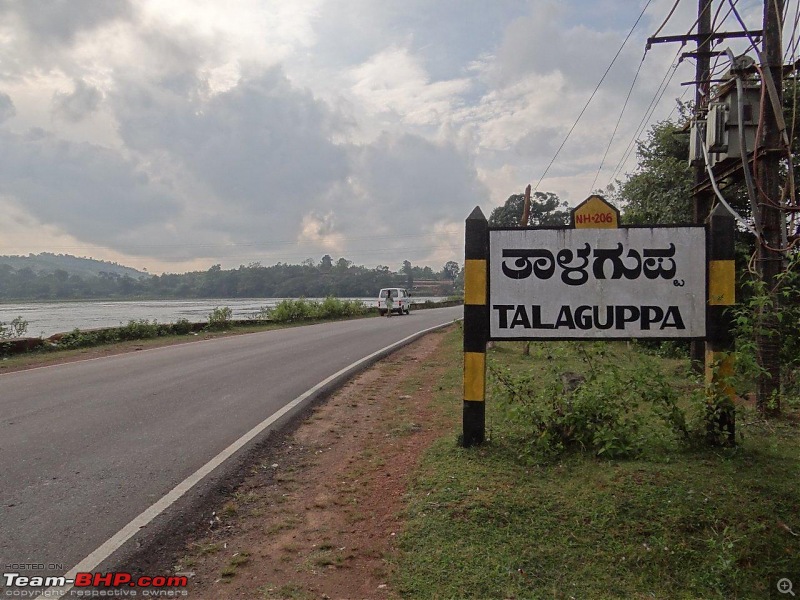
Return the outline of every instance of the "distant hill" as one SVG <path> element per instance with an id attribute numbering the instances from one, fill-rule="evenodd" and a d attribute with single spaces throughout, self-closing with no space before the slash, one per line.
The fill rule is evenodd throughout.
<path id="1" fill-rule="evenodd" d="M 463 273 L 454 280 L 450 262 L 438 273 L 427 267 L 413 267 L 408 260 L 403 272 L 394 272 L 385 266 L 370 268 L 354 265 L 343 257 L 334 264 L 327 256 L 316 265 L 310 259 L 298 265 L 278 264 L 268 267 L 256 263 L 224 271 L 218 263 L 207 270 L 176 274 L 153 275 L 106 261 L 44 253 L 30 256 L 0 256 L 0 302 L 112 299 L 225 298 L 322 298 L 330 296 L 342 298 L 375 298 L 380 288 L 401 286 L 415 289 L 417 296 L 451 295 L 463 287 Z"/>
<path id="2" fill-rule="evenodd" d="M 53 273 L 58 270 L 64 271 L 71 275 L 77 275 L 84 278 L 88 276 L 98 277 L 102 273 L 116 274 L 122 277 L 128 276 L 134 279 L 149 277 L 149 274 L 130 267 L 123 266 L 116 263 L 74 256 L 66 254 L 41 253 L 37 255 L 30 254 L 26 256 L 0 256 L 0 266 L 7 265 L 16 271 L 27 268 L 38 274 L 46 274 Z"/>

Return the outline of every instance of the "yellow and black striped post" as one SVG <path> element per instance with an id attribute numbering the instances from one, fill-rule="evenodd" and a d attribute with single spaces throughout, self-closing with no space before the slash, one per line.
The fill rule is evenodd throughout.
<path id="1" fill-rule="evenodd" d="M 464 337 L 463 436 L 462 446 L 467 447 L 482 444 L 485 436 L 485 392 L 486 370 L 486 346 L 488 338 L 488 223 L 480 208 L 476 207 L 466 220 L 465 239 Z"/>
<path id="2" fill-rule="evenodd" d="M 734 367 L 734 355 L 735 343 L 732 328 L 733 319 L 728 308 L 735 304 L 734 218 L 723 205 L 717 205 L 709 217 L 708 250 L 708 293 L 706 319 L 705 372 L 709 401 L 708 410 L 714 413 L 708 420 L 708 435 L 716 439 L 723 438 L 724 444 L 735 445 L 735 419 L 734 390 L 730 382 Z"/>

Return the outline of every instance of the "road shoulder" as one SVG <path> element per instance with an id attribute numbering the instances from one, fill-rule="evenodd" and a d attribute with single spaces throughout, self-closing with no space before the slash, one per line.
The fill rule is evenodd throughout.
<path id="1" fill-rule="evenodd" d="M 430 406 L 445 368 L 439 350 L 448 330 L 427 335 L 386 358 L 359 375 L 323 403 L 254 466 L 244 482 L 202 516 L 204 524 L 172 559 L 172 572 L 190 573 L 190 596 L 194 598 L 228 598 L 251 597 L 274 598 L 384 598 L 396 596 L 391 586 L 391 559 L 402 524 L 400 515 L 409 474 L 414 470 L 427 446 L 453 426 Z"/>

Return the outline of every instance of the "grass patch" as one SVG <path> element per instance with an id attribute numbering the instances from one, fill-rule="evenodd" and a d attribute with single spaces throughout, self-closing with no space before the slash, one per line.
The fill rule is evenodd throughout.
<path id="1" fill-rule="evenodd" d="M 240 552 L 233 555 L 226 566 L 221 569 L 220 576 L 223 581 L 228 581 L 237 575 L 239 567 L 249 564 L 250 560 L 250 554 L 247 552 Z"/>
<path id="2" fill-rule="evenodd" d="M 194 549 L 198 555 L 207 555 L 214 554 L 218 553 L 221 549 L 221 545 L 218 543 L 201 543 L 196 545 Z"/>
<path id="3" fill-rule="evenodd" d="M 271 524 L 266 530 L 267 535 L 275 535 L 283 531 L 293 529 L 303 521 L 300 518 L 294 515 L 289 515 L 284 520 Z"/>
<path id="4" fill-rule="evenodd" d="M 559 453 L 542 455 L 530 450 L 512 406 L 493 396 L 498 390 L 492 384 L 486 408 L 490 439 L 483 447 L 465 450 L 454 442 L 460 427 L 461 339 L 457 332 L 448 337 L 442 359 L 451 362 L 438 399 L 438 410 L 452 423 L 453 433 L 430 447 L 407 495 L 406 529 L 400 538 L 395 574 L 397 589 L 408 598 L 766 598 L 777 576 L 798 570 L 800 519 L 798 512 L 800 460 L 797 414 L 766 423 L 746 407 L 738 407 L 737 426 L 740 436 L 736 448 L 705 449 L 678 438 L 668 422 L 654 418 L 647 402 L 632 411 L 643 420 L 635 438 L 640 450 L 625 460 L 605 459 L 589 448 L 563 448 Z M 521 356 L 521 345 L 499 344 L 490 354 L 490 360 L 513 370 L 540 374 L 558 360 L 560 370 L 586 374 L 589 368 L 605 370 L 610 362 L 631 369 L 645 360 L 635 345 L 605 343 L 604 356 L 592 356 L 590 366 L 579 344 L 533 344 L 530 358 Z M 680 408 L 689 410 L 687 395 L 694 385 L 682 360 L 656 360 L 665 384 L 681 389 Z"/>

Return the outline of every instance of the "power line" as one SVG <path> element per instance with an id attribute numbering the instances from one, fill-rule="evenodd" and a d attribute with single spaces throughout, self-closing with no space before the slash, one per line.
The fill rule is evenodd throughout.
<path id="1" fill-rule="evenodd" d="M 747 36 L 753 47 L 758 47 L 756 42 L 750 33 L 750 31 L 744 22 L 741 16 L 736 8 L 737 1 L 732 0 L 728 0 L 729 4 L 731 5 L 731 9 L 735 17 L 741 26 L 743 30 Z"/>
<path id="2" fill-rule="evenodd" d="M 595 185 L 604 165 L 607 156 L 609 152 L 623 116 L 638 77 L 645 60 L 646 52 L 642 57 L 630 87 L 627 94 L 620 113 L 605 151 L 602 159 L 589 190 L 590 195 L 595 188 Z M 680 0 L 678 0 L 673 8 L 674 10 Z M 666 20 L 662 26 L 666 24 Z"/>
<path id="3" fill-rule="evenodd" d="M 676 54 L 661 83 L 658 87 L 653 98 L 645 111 L 645 115 L 634 133 L 623 154 L 621 159 L 612 174 L 609 184 L 613 183 L 619 171 L 628 159 L 634 147 L 635 143 L 640 136 L 658 104 L 666 91 L 681 61 L 674 63 L 681 51 L 682 47 Z M 676 0 L 665 19 L 651 37 L 656 37 L 663 29 L 672 17 L 681 0 Z M 610 141 L 600 166 L 591 187 L 594 188 L 611 145 Z M 639 73 L 638 69 L 625 103 L 626 105 Z M 699 16 L 689 28 L 689 34 L 699 22 L 700 16 Z M 622 112 L 620 117 L 612 135 L 612 142 L 622 117 Z M 721 5 L 714 18 L 715 22 L 718 17 L 721 10 Z M 730 13 L 730 9 L 723 20 L 723 23 Z M 685 96 L 687 90 L 684 90 L 681 99 Z M 669 119 L 676 108 L 672 108 Z M 640 70 L 643 63 L 640 63 L 639 68 Z M 622 110 L 623 114 L 625 109 L 624 105 Z M 734 0 L 734 3 L 739 1 Z M 670 76 L 670 69 L 672 72 Z"/>
<path id="4" fill-rule="evenodd" d="M 673 15 L 679 4 L 681 0 L 676 0 L 668 15 L 653 35 L 652 37 L 656 37 L 662 31 L 664 27 Z"/>
<path id="5" fill-rule="evenodd" d="M 584 106 L 548 165 L 533 190 L 533 192 L 536 192 L 572 133 L 594 97 L 631 36 L 642 17 L 653 0 L 648 0 L 632 27 L 623 41 L 620 47 Z"/>
<path id="6" fill-rule="evenodd" d="M 788 62 L 794 59 L 797 52 L 798 46 L 800 43 L 800 39 L 797 35 L 798 31 L 798 24 L 800 21 L 800 0 L 797 1 L 795 15 L 793 22 L 792 30 L 790 36 L 786 54 L 784 58 L 784 62 Z M 786 7 L 788 12 L 789 3 L 787 3 Z"/>
<path id="7" fill-rule="evenodd" d="M 677 59 L 685 44 L 682 44 L 676 53 L 670 66 L 667 70 L 659 86 L 639 125 L 635 131 L 622 157 L 613 173 L 609 184 L 613 183 L 619 171 L 627 160 L 638 138 L 639 138 L 656 107 L 666 90 L 680 63 Z M 698 25 L 701 15 L 698 16 L 688 30 L 687 35 Z M 734 0 L 734 3 L 739 1 Z M 666 79 L 669 75 L 669 80 Z M 672 72 L 670 75 L 670 68 Z"/>
<path id="8" fill-rule="evenodd" d="M 672 62 L 665 73 L 639 124 L 626 148 L 623 155 L 613 173 L 609 183 L 613 183 L 616 178 L 617 174 L 627 160 L 637 140 L 643 131 L 654 111 L 667 89 L 680 63 L 676 61 L 682 49 L 681 47 L 676 54 Z"/>

